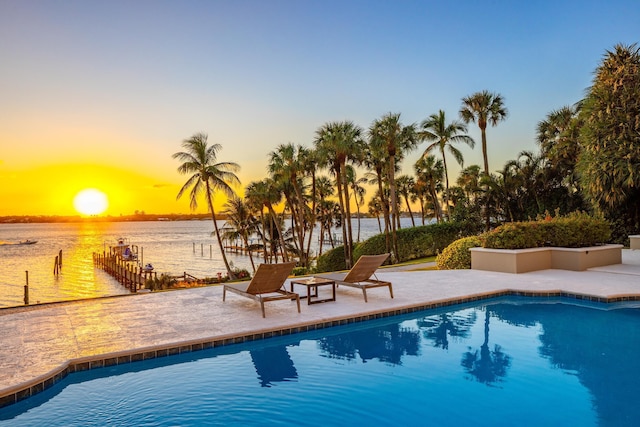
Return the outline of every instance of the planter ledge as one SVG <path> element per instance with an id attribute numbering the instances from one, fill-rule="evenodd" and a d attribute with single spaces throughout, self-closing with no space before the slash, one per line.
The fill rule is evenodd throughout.
<path id="1" fill-rule="evenodd" d="M 615 264 L 620 264 L 622 260 L 622 245 L 605 245 L 579 248 L 549 247 L 510 250 L 506 249 L 471 248 L 472 269 L 512 273 L 523 273 L 533 271 L 549 269 L 559 269 L 577 271 L 583 271 L 589 268 Z"/>

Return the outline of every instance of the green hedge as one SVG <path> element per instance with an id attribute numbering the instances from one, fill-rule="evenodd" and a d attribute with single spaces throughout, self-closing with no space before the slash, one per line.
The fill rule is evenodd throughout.
<path id="1" fill-rule="evenodd" d="M 437 255 L 452 242 L 460 237 L 461 227 L 458 223 L 446 223 L 434 224 L 397 230 L 399 257 L 401 262 Z M 339 246 L 325 253 L 317 259 L 316 272 L 336 271 L 346 269 L 344 258 L 344 246 Z M 355 245 L 353 252 L 355 261 L 362 255 L 374 255 L 386 253 L 385 234 L 378 234 L 365 241 Z"/>
<path id="2" fill-rule="evenodd" d="M 471 253 L 469 249 L 475 247 L 482 247 L 484 236 L 468 236 L 455 241 L 448 246 L 437 256 L 436 261 L 437 268 L 441 270 L 452 269 L 471 269 Z"/>
<path id="3" fill-rule="evenodd" d="M 344 249 L 344 246 L 339 246 L 328 251 L 323 253 L 320 257 L 317 258 L 316 265 L 316 272 L 320 273 L 321 272 L 338 271 L 346 269 Z"/>
<path id="4" fill-rule="evenodd" d="M 611 237 L 610 225 L 606 220 L 583 213 L 576 212 L 563 217 L 550 218 L 534 221 L 507 223 L 486 234 L 483 246 L 487 248 L 504 249 L 521 249 L 547 246 L 554 247 L 586 247 L 606 243 Z"/>

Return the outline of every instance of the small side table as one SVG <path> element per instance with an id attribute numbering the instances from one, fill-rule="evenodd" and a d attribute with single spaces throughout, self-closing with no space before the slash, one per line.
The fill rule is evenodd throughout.
<path id="1" fill-rule="evenodd" d="M 293 293 L 294 284 L 307 286 L 307 297 L 301 296 L 301 298 L 307 298 L 308 305 L 327 302 L 336 300 L 336 285 L 334 280 L 319 278 L 313 278 L 305 279 L 291 280 L 290 284 L 291 290 Z M 326 286 L 329 285 L 332 287 L 332 298 L 318 299 L 318 286 Z"/>

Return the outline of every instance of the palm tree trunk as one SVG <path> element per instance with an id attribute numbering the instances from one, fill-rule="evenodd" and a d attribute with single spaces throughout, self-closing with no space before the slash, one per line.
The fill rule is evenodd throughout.
<path id="1" fill-rule="evenodd" d="M 243 234 L 243 238 L 245 246 L 246 249 L 247 247 L 249 258 L 252 266 L 252 270 L 254 274 L 256 270 L 255 265 L 252 254 L 252 251 L 250 250 L 248 238 L 247 236 Z"/>
<path id="2" fill-rule="evenodd" d="M 395 156 L 391 155 L 389 158 L 389 180 L 391 204 L 391 223 L 392 251 L 393 255 L 394 263 L 398 263 L 400 261 L 398 247 L 396 229 L 396 221 L 398 217 L 398 210 L 396 190 L 395 181 Z"/>
<path id="3" fill-rule="evenodd" d="M 351 216 L 350 203 L 349 186 L 347 182 L 346 168 L 343 175 L 343 189 L 345 197 L 346 218 L 347 222 L 346 221 L 348 241 L 350 266 L 353 265 L 353 256 L 352 252 L 353 244 L 353 240 L 352 225 Z"/>
<path id="4" fill-rule="evenodd" d="M 268 263 L 267 241 L 265 237 L 266 235 L 266 226 L 264 218 L 263 208 L 261 207 L 260 211 L 260 215 L 262 228 L 261 239 L 263 243 L 263 251 L 264 263 Z"/>
<path id="5" fill-rule="evenodd" d="M 408 211 L 410 215 L 412 223 L 412 226 L 415 227 L 415 222 L 413 216 L 413 214 L 410 207 L 409 199 L 407 196 L 405 199 Z"/>
<path id="6" fill-rule="evenodd" d="M 449 210 L 449 185 L 448 172 L 445 153 L 444 154 L 444 149 L 441 149 L 441 153 L 442 155 L 444 172 L 445 178 L 445 182 L 446 188 L 443 199 L 446 212 L 445 214 L 448 221 L 450 219 Z"/>
<path id="7" fill-rule="evenodd" d="M 279 224 L 278 218 L 272 205 L 270 203 L 268 206 L 269 211 L 271 214 L 273 223 L 275 224 L 279 237 L 281 248 L 283 262 L 289 262 L 287 253 L 283 234 Z M 277 254 L 276 256 L 276 264 L 277 262 Z"/>
<path id="8" fill-rule="evenodd" d="M 317 202 L 316 201 L 316 180 L 315 171 L 311 171 L 312 179 L 312 190 L 311 192 L 312 196 L 312 200 L 310 228 L 309 233 L 306 251 L 307 259 L 308 261 L 310 256 L 311 250 L 310 248 L 312 240 L 313 232 L 315 228 L 316 222 L 316 214 L 315 216 Z"/>
<path id="9" fill-rule="evenodd" d="M 343 241 L 345 260 L 346 268 L 349 269 L 351 268 L 351 261 L 350 248 L 348 247 L 348 243 L 346 227 L 345 223 L 346 219 L 345 207 L 344 196 L 342 187 L 343 183 L 342 176 L 342 167 L 340 166 L 338 167 L 336 181 L 337 179 L 337 186 L 339 203 L 342 220 L 342 227 Z"/>
<path id="10" fill-rule="evenodd" d="M 386 252 L 391 252 L 390 235 L 390 221 L 388 204 L 384 195 L 382 179 L 381 173 L 377 173 L 378 188 L 378 192 L 380 196 L 381 203 L 383 210 L 385 225 L 384 234 L 385 232 L 385 246 Z"/>
<path id="11" fill-rule="evenodd" d="M 227 273 L 230 280 L 234 280 L 236 278 L 228 262 L 217 224 L 214 208 L 212 203 L 209 183 L 210 182 L 206 181 L 207 199 L 208 204 L 214 226 L 216 236 Z"/>

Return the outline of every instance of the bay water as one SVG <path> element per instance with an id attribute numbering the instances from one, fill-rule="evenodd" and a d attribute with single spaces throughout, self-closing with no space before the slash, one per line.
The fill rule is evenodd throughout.
<path id="1" fill-rule="evenodd" d="M 24 305 L 24 285 L 29 284 L 29 302 L 33 304 L 130 293 L 127 289 L 99 268 L 94 267 L 92 254 L 107 252 L 121 237 L 139 248 L 139 262 L 143 265 L 150 263 L 159 274 L 181 275 L 187 273 L 198 278 L 213 277 L 226 272 L 210 220 L 191 220 L 187 221 L 107 222 L 55 223 L 30 223 L 0 224 L 0 307 Z M 360 239 L 363 240 L 380 232 L 377 218 L 363 218 L 360 222 Z M 246 269 L 251 272 L 251 264 L 248 255 L 227 253 L 227 258 L 234 267 Z M 62 251 L 62 267 L 58 274 L 54 274 L 55 260 Z M 317 252 L 319 231 L 315 230 L 312 251 Z M 402 227 L 412 226 L 410 218 L 402 218 Z M 24 245 L 15 244 L 25 240 L 38 241 L 34 244 Z M 357 220 L 353 219 L 354 240 L 357 233 Z M 336 229 L 331 233 L 341 237 L 341 229 Z M 256 266 L 262 259 L 254 256 Z M 219 221 L 217 226 L 224 227 L 224 221 Z M 329 250 L 331 246 L 324 246 L 323 251 Z"/>

